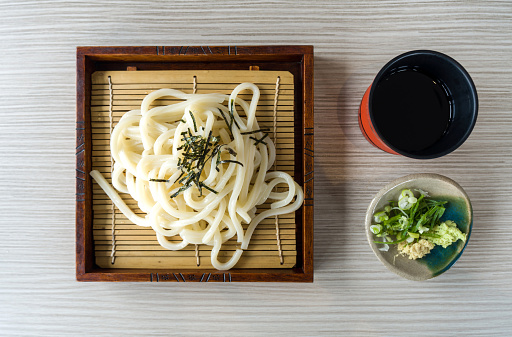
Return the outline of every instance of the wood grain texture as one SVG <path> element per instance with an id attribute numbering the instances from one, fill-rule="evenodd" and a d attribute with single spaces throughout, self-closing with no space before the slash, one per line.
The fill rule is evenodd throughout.
<path id="1" fill-rule="evenodd" d="M 0 2 L 0 211 L 0 335 L 12 336 L 71 335 L 308 335 L 410 335 L 413 328 L 420 335 L 476 335 L 510 336 L 512 332 L 512 247 L 508 236 L 512 215 L 512 67 L 512 3 L 505 1 L 466 2 L 462 1 L 252 1 L 241 7 L 239 2 L 166 1 L 117 1 L 38 1 Z M 75 282 L 74 240 L 75 194 L 75 48 L 79 45 L 256 45 L 261 44 L 313 44 L 315 48 L 315 282 L 311 284 L 268 284 L 86 283 Z M 478 124 L 465 144 L 452 154 L 435 160 L 418 161 L 386 154 L 370 146 L 357 127 L 357 110 L 361 97 L 382 65 L 398 54 L 413 49 L 432 49 L 448 54 L 460 62 L 472 76 L 480 96 Z M 471 239 L 461 259 L 446 274 L 422 284 L 401 279 L 386 270 L 367 246 L 364 229 L 364 213 L 373 195 L 386 183 L 404 174 L 433 171 L 450 177 L 463 186 L 472 200 L 475 222 Z"/>

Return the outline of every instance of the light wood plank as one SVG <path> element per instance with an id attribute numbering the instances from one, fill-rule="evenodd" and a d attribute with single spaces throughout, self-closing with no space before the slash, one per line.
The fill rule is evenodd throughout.
<path id="1" fill-rule="evenodd" d="M 92 74 L 92 85 L 101 84 L 107 84 L 109 75 L 113 84 L 134 84 L 169 83 L 193 83 L 193 77 L 196 76 L 198 84 L 199 83 L 225 84 L 223 83 L 234 84 L 240 83 L 239 78 L 243 78 L 244 81 L 255 83 L 264 83 L 269 84 L 274 83 L 279 75 L 283 84 L 293 84 L 293 76 L 290 72 L 274 71 L 223 70 L 224 71 L 208 70 L 183 70 L 161 71 L 132 71 L 98 71 Z"/>
<path id="2" fill-rule="evenodd" d="M 508 1 L 366 1 L 253 1 L 246 3 L 219 1 L 22 1 L 1 1 L 0 46 L 0 210 L 0 336 L 351 336 L 458 336 L 511 336 L 512 251 L 507 233 L 512 215 L 512 110 L 512 3 Z M 77 283 L 75 279 L 75 173 L 76 45 L 84 45 L 228 45 L 261 45 L 312 44 L 315 48 L 315 278 L 314 284 L 184 284 L 154 283 Z M 425 161 L 410 160 L 381 152 L 369 145 L 358 129 L 357 112 L 361 98 L 382 65 L 402 52 L 417 49 L 434 49 L 452 56 L 468 70 L 477 86 L 480 105 L 478 121 L 469 139 L 455 152 L 440 159 Z M 474 208 L 474 230 L 463 256 L 448 272 L 431 281 L 416 283 L 400 279 L 382 266 L 367 245 L 362 221 L 367 207 L 375 193 L 388 182 L 402 175 L 421 172 L 437 172 L 458 181 L 469 194 Z M 412 328 L 397 329 L 398 318 Z"/>

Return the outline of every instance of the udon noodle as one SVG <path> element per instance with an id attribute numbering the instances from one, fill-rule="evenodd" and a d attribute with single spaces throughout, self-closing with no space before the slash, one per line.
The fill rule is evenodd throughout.
<path id="1" fill-rule="evenodd" d="M 143 99 L 140 110 L 133 110 L 124 114 L 112 132 L 110 143 L 111 155 L 115 162 L 112 177 L 112 187 L 98 171 L 92 171 L 91 175 L 125 216 L 136 225 L 153 228 L 160 245 L 169 250 L 180 250 L 190 244 L 203 244 L 212 246 L 211 265 L 219 270 L 228 270 L 238 262 L 244 249 L 248 248 L 252 234 L 259 223 L 265 218 L 295 211 L 303 204 L 303 193 L 301 187 L 285 172 L 269 171 L 276 159 L 276 150 L 272 141 L 258 124 L 256 111 L 260 94 L 257 86 L 251 83 L 244 83 L 237 86 L 230 95 L 218 94 L 188 94 L 172 89 L 162 89 L 151 93 Z M 238 244 L 235 252 L 227 262 L 219 262 L 218 257 L 222 244 L 235 236 Z M 116 192 L 129 193 L 145 216 L 136 215 Z M 171 105 L 151 107 L 154 101 L 163 97 L 174 97 L 182 101 Z M 250 104 L 238 97 L 239 93 L 245 90 L 252 92 Z M 257 206 L 271 200 L 270 208 L 257 214 Z M 285 188 L 285 192 L 274 191 L 277 185 Z M 243 229 L 242 223 L 248 223 L 247 231 Z M 243 113 L 238 113 L 237 109 L 242 109 Z"/>

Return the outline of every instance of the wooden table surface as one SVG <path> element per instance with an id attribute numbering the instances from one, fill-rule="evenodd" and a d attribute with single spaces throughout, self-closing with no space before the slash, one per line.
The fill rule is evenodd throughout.
<path id="1" fill-rule="evenodd" d="M 0 6 L 0 249 L 0 336 L 48 335 L 209 335 L 239 336 L 260 335 L 346 335 L 350 336 L 389 335 L 512 335 L 512 133 L 512 3 L 507 1 L 256 1 L 244 2 L 154 1 L 1 1 Z M 84 283 L 75 282 L 75 169 L 75 47 L 81 45 L 231 45 L 286 44 L 311 44 L 315 46 L 315 280 L 314 284 Z M 387 154 L 372 147 L 358 130 L 357 109 L 363 93 L 381 67 L 394 56 L 413 49 L 433 49 L 447 54 L 461 62 L 474 79 L 480 99 L 479 118 L 471 136 L 456 152 L 439 159 L 420 161 Z M 474 230 L 464 255 L 448 272 L 435 279 L 420 283 L 402 279 L 385 269 L 369 249 L 364 232 L 364 213 L 374 194 L 388 182 L 407 173 L 436 172 L 460 182 L 470 196 L 474 209 Z"/>

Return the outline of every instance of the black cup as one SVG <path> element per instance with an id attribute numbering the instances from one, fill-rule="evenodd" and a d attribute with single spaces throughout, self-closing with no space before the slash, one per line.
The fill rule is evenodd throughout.
<path id="1" fill-rule="evenodd" d="M 478 109 L 478 101 L 476 88 L 469 74 L 459 63 L 449 56 L 435 51 L 422 50 L 408 52 L 400 55 L 388 62 L 380 71 L 373 82 L 369 93 L 368 104 L 369 116 L 373 127 L 378 136 L 392 151 L 405 156 L 418 159 L 428 159 L 440 157 L 450 153 L 463 144 L 472 131 L 476 122 Z M 411 69 L 422 73 L 441 84 L 445 91 L 450 103 L 450 119 L 442 136 L 431 145 L 426 148 L 411 151 L 401 149 L 389 142 L 379 127 L 378 120 L 376 121 L 374 99 L 380 83 L 401 69 Z"/>

